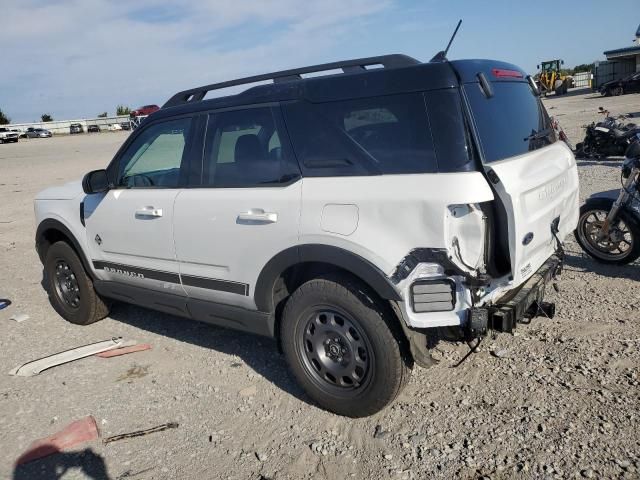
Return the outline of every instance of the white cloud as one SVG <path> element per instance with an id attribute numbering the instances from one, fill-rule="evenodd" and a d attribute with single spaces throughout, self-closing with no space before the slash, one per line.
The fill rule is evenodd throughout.
<path id="1" fill-rule="evenodd" d="M 189 2 L 177 0 L 139 0 L 135 2 L 120 2 L 104 0 L 68 0 L 44 4 L 37 0 L 4 3 L 0 20 L 0 44 L 3 50 L 3 73 L 0 77 L 0 108 L 16 120 L 29 121 L 49 110 L 55 118 L 91 116 L 105 110 L 113 112 L 117 103 L 136 105 L 153 102 L 162 104 L 173 92 L 200 84 L 327 60 L 338 60 L 332 55 L 364 19 L 389 7 L 388 0 L 339 0 L 311 1 L 289 0 L 242 0 L 238 1 L 204 0 Z"/>

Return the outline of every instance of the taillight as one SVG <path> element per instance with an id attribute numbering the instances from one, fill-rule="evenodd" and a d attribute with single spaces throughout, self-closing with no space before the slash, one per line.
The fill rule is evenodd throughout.
<path id="1" fill-rule="evenodd" d="M 495 77 L 500 78 L 523 78 L 523 74 L 520 71 L 512 70 L 505 69 L 493 68 L 492 73 Z"/>

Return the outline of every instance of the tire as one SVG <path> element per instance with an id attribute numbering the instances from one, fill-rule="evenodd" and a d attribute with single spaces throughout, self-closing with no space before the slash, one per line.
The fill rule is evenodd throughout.
<path id="1" fill-rule="evenodd" d="M 288 300 L 284 309 L 280 338 L 285 357 L 293 374 L 309 396 L 324 409 L 350 417 L 364 417 L 374 414 L 393 402 L 410 378 L 412 363 L 407 342 L 389 307 L 383 304 L 374 293 L 358 280 L 348 275 L 336 273 L 311 280 L 299 287 Z"/>
<path id="2" fill-rule="evenodd" d="M 71 323 L 82 325 L 88 325 L 106 317 L 109 312 L 109 305 L 96 293 L 91 280 L 88 276 L 77 254 L 69 244 L 63 241 L 58 241 L 49 247 L 44 264 L 45 282 L 51 304 L 58 314 Z"/>
<path id="3" fill-rule="evenodd" d="M 581 207 L 578 225 L 575 232 L 575 238 L 583 250 L 598 262 L 606 264 L 621 265 L 631 263 L 640 257 L 640 222 L 635 216 L 624 209 L 619 210 L 617 228 L 629 230 L 624 242 L 610 241 L 611 235 L 606 243 L 596 241 L 593 237 L 593 231 L 590 235 L 590 227 L 593 223 L 601 221 L 611 209 L 614 200 L 605 198 L 590 199 Z M 624 251 L 618 246 L 625 242 L 628 246 Z M 595 218 L 595 221 L 587 222 L 591 218 Z M 613 248 L 617 246 L 618 253 Z"/>

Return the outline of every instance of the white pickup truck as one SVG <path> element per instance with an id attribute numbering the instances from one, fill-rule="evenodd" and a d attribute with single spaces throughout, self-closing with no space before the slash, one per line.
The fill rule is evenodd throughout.
<path id="1" fill-rule="evenodd" d="M 0 127 L 0 143 L 12 142 L 17 143 L 19 138 L 19 132 L 10 130 L 8 128 L 4 127 Z"/>

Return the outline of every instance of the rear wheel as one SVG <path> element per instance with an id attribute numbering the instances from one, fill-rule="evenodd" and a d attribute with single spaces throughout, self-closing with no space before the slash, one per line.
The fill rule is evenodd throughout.
<path id="1" fill-rule="evenodd" d="M 71 323 L 82 325 L 87 325 L 102 319 L 109 314 L 109 305 L 96 293 L 91 280 L 86 273 L 82 264 L 75 251 L 66 242 L 60 241 L 50 246 L 47 252 L 45 260 L 45 279 L 51 304 L 58 314 Z"/>
<path id="2" fill-rule="evenodd" d="M 608 235 L 601 239 L 598 238 L 608 214 L 612 207 L 613 199 L 590 199 L 581 207 L 579 220 L 575 235 L 578 242 L 585 252 L 601 263 L 614 264 L 628 264 L 640 257 L 640 224 L 636 218 L 624 209 L 620 210 L 614 222 L 610 225 Z"/>
<path id="3" fill-rule="evenodd" d="M 281 338 L 284 354 L 295 377 L 310 397 L 322 407 L 338 414 L 353 417 L 363 417 L 376 413 L 393 401 L 404 387 L 410 376 L 411 363 L 406 344 L 396 320 L 381 301 L 360 282 L 346 275 L 334 274 L 308 281 L 294 292 L 284 308 Z"/>

